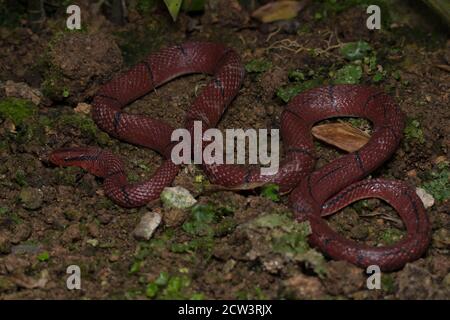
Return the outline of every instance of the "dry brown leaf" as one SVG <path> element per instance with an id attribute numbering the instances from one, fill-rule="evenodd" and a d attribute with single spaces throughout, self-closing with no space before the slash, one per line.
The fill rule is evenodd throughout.
<path id="1" fill-rule="evenodd" d="M 28 289 L 42 288 L 46 288 L 45 287 L 49 280 L 49 274 L 48 270 L 45 269 L 41 271 L 41 273 L 39 279 L 34 278 L 27 276 L 23 274 L 18 274 L 11 277 L 12 280 L 17 286 Z"/>
<path id="2" fill-rule="evenodd" d="M 312 133 L 314 137 L 338 148 L 348 152 L 353 152 L 359 149 L 367 143 L 370 139 L 370 135 L 365 132 L 346 123 L 330 123 L 328 124 L 318 125 L 312 128 Z"/>
<path id="3" fill-rule="evenodd" d="M 252 13 L 252 17 L 264 23 L 267 23 L 280 20 L 286 20 L 291 19 L 297 16 L 298 12 L 304 8 L 309 1 L 310 0 L 305 0 L 301 1 L 283 1 L 271 2 L 258 8 Z"/>

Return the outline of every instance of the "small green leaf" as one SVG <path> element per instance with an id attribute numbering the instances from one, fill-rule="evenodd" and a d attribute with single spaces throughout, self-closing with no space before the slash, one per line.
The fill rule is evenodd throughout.
<path id="1" fill-rule="evenodd" d="M 357 65 L 347 65 L 337 71 L 335 76 L 334 83 L 337 84 L 357 84 L 361 78 L 362 76 L 362 70 L 361 66 Z"/>
<path id="2" fill-rule="evenodd" d="M 43 251 L 45 252 L 40 253 L 37 257 L 40 262 L 44 262 L 49 260 L 50 256 L 48 252 L 47 251 Z"/>
<path id="3" fill-rule="evenodd" d="M 154 282 L 155 284 L 159 286 L 163 286 L 167 285 L 167 284 L 169 280 L 169 274 L 166 272 L 161 272 L 157 279 Z"/>
<path id="4" fill-rule="evenodd" d="M 129 274 L 134 274 L 138 272 L 139 272 L 142 267 L 143 263 L 142 261 L 135 261 L 132 265 L 129 271 Z"/>
<path id="5" fill-rule="evenodd" d="M 378 73 L 377 71 L 373 77 L 373 81 L 376 82 L 380 82 L 383 78 L 383 73 L 378 71 Z"/>
<path id="6" fill-rule="evenodd" d="M 303 72 L 296 70 L 292 70 L 294 71 L 289 72 L 288 76 L 289 80 L 294 81 L 303 81 L 305 80 L 305 76 Z"/>
<path id="7" fill-rule="evenodd" d="M 262 196 L 276 202 L 280 201 L 279 192 L 279 186 L 275 184 L 267 184 L 262 187 L 261 196 Z"/>
<path id="8" fill-rule="evenodd" d="M 366 56 L 367 53 L 372 50 L 372 49 L 368 43 L 364 41 L 357 41 L 359 42 L 354 42 L 348 43 L 343 46 L 342 46 L 340 51 L 343 56 L 347 59 L 351 61 L 355 60 L 360 59 Z"/>
<path id="9" fill-rule="evenodd" d="M 65 98 L 69 97 L 70 93 L 70 91 L 66 88 L 64 88 L 63 91 L 62 96 Z"/>
<path id="10" fill-rule="evenodd" d="M 159 288 L 157 284 L 152 282 L 153 283 L 149 283 L 146 288 L 146 296 L 149 298 L 154 298 L 157 294 L 159 290 Z"/>
<path id="11" fill-rule="evenodd" d="M 181 7 L 182 1 L 183 0 L 164 0 L 164 2 L 166 5 L 170 14 L 171 15 L 173 20 L 176 21 L 177 18 Z"/>

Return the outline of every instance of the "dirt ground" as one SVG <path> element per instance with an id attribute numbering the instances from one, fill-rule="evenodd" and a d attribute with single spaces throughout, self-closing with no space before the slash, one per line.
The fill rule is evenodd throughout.
<path id="1" fill-rule="evenodd" d="M 333 1 L 313 1 L 292 20 L 263 24 L 249 17 L 253 1 L 211 1 L 204 13 L 182 13 L 174 23 L 163 5 L 154 5 L 152 1 L 130 1 L 126 24 L 117 25 L 108 20 L 108 7 L 99 9 L 89 1 L 74 1 L 82 8 L 82 31 L 66 31 L 64 1 L 49 1 L 47 19 L 41 28 L 33 31 L 18 7 L 18 18 L 2 9 L 0 35 L 0 299 L 450 299 L 450 277 L 450 200 L 450 42 L 444 26 L 418 8 L 401 1 L 391 2 L 381 30 L 368 30 L 365 26 L 367 15 L 362 0 L 338 8 Z M 344 262 L 330 260 L 306 245 L 304 225 L 294 222 L 285 195 L 272 197 L 259 190 L 234 192 L 230 191 L 207 192 L 207 183 L 199 167 L 185 166 L 172 184 L 187 188 L 199 202 L 193 209 L 166 209 L 159 200 L 139 209 L 124 209 L 107 200 L 102 191 L 102 181 L 78 168 L 56 168 L 46 160 L 53 149 L 70 146 L 97 146 L 108 149 L 124 158 L 130 181 L 143 181 L 161 164 L 161 157 L 155 152 L 119 141 L 100 131 L 90 117 L 88 104 L 99 86 L 121 70 L 125 70 L 150 52 L 188 40 L 218 41 L 232 47 L 241 55 L 247 71 L 242 89 L 222 118 L 219 128 L 279 128 L 280 115 L 291 90 L 330 83 L 339 77 L 347 66 L 361 68 L 356 82 L 381 87 L 392 95 L 408 118 L 403 140 L 395 155 L 371 176 L 397 179 L 426 190 L 436 201 L 427 211 L 432 224 L 432 242 L 424 257 L 395 272 L 383 273 L 381 290 L 367 290 L 365 270 Z M 371 199 L 357 202 L 327 219 L 331 226 L 348 237 L 374 246 L 390 244 L 399 240 L 405 233 L 401 220 L 391 207 L 380 200 Z M 203 75 L 191 75 L 174 80 L 130 105 L 126 112 L 151 115 L 181 128 L 185 112 L 196 95 L 209 78 Z M 160 212 L 163 221 L 149 241 L 136 240 L 132 233 L 142 216 L 149 211 Z M 358 61 L 348 61 L 340 50 L 343 44 L 362 40 L 372 48 Z M 67 268 L 71 265 L 81 266 L 82 290 L 67 290 Z M 341 155 L 341 151 L 317 141 L 316 146 L 320 166 Z M 352 118 L 351 124 L 364 128 L 366 123 Z M 200 215 L 212 219 L 196 220 Z"/>

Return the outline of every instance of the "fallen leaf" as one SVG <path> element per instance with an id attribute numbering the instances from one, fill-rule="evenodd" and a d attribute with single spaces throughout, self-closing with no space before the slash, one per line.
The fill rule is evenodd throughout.
<path id="1" fill-rule="evenodd" d="M 309 2 L 305 0 L 303 1 L 283 1 L 271 2 L 258 8 L 252 13 L 252 17 L 264 23 L 267 23 L 280 20 L 286 20 L 291 19 L 297 16 L 298 12 L 304 8 Z"/>
<path id="2" fill-rule="evenodd" d="M 21 274 L 15 275 L 11 277 L 12 280 L 17 286 L 28 289 L 43 288 L 45 287 L 49 279 L 49 274 L 48 270 L 43 269 L 41 272 L 39 279 L 37 279 Z"/>
<path id="3" fill-rule="evenodd" d="M 338 148 L 348 152 L 353 152 L 359 149 L 367 143 L 370 139 L 370 135 L 365 132 L 346 123 L 330 123 L 328 124 L 318 125 L 312 128 L 312 133 L 314 137 Z"/>
<path id="4" fill-rule="evenodd" d="M 176 21 L 177 18 L 181 7 L 182 1 L 183 0 L 164 0 L 164 4 L 165 3 L 170 14 L 173 20 Z"/>

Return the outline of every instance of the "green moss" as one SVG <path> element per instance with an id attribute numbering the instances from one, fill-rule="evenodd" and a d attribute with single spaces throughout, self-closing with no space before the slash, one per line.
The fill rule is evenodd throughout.
<path id="1" fill-rule="evenodd" d="M 444 162 L 438 165 L 436 170 L 431 171 L 430 176 L 430 180 L 424 183 L 422 187 L 432 195 L 438 202 L 442 202 L 450 198 L 450 172 L 448 163 Z"/>
<path id="2" fill-rule="evenodd" d="M 245 70 L 249 73 L 260 73 L 264 72 L 268 70 L 272 67 L 272 63 L 270 61 L 263 59 L 255 59 L 249 62 L 250 63 L 245 64 Z"/>
<path id="3" fill-rule="evenodd" d="M 16 98 L 7 98 L 0 100 L 0 118 L 7 119 L 11 120 L 14 124 L 19 125 L 23 123 L 26 119 L 30 118 L 36 114 L 37 110 L 36 106 L 31 103 L 30 101 Z"/>
<path id="4" fill-rule="evenodd" d="M 353 64 L 349 64 L 344 66 L 341 69 L 337 70 L 334 76 L 333 82 L 336 84 L 357 84 L 359 83 L 363 73 L 362 66 Z"/>
<path id="5" fill-rule="evenodd" d="M 295 261 L 302 262 L 309 266 L 321 277 L 326 276 L 326 266 L 324 257 L 318 252 L 310 247 L 308 243 L 308 237 L 311 233 L 311 229 L 308 222 L 304 222 L 300 223 L 293 220 L 285 214 L 267 214 L 254 219 L 246 227 L 257 231 L 259 234 L 264 234 L 264 238 L 260 241 L 265 241 L 269 239 L 271 249 L 275 252 Z M 260 229 L 268 229 L 264 231 Z"/>
<path id="6" fill-rule="evenodd" d="M 279 202 L 280 201 L 279 190 L 279 186 L 275 184 L 271 183 L 272 184 L 267 184 L 263 186 L 261 192 L 261 196 L 269 199 L 275 202 Z"/>
<path id="7" fill-rule="evenodd" d="M 197 300 L 204 298 L 203 294 L 190 291 L 191 282 L 190 278 L 185 275 L 170 275 L 166 272 L 161 272 L 157 279 L 147 284 L 145 292 L 147 297 L 151 299 L 176 300 L 188 300 L 186 299 Z"/>
<path id="8" fill-rule="evenodd" d="M 347 43 L 342 46 L 340 50 L 341 55 L 344 57 L 348 60 L 352 61 L 364 58 L 372 49 L 370 45 L 367 42 L 363 41 L 356 41 L 358 42 L 353 42 Z"/>
<path id="9" fill-rule="evenodd" d="M 77 176 L 84 171 L 80 168 L 76 167 L 61 167 L 54 170 L 54 175 L 55 173 L 57 183 L 62 185 L 75 186 L 77 183 Z"/>
<path id="10" fill-rule="evenodd" d="M 379 238 L 380 242 L 381 242 L 385 245 L 389 245 L 393 244 L 397 242 L 401 239 L 404 234 L 404 232 L 398 229 L 394 228 L 388 228 L 382 232 Z"/>
<path id="11" fill-rule="evenodd" d="M 383 273 L 381 277 L 381 289 L 387 293 L 391 293 L 390 294 L 395 292 L 395 281 L 394 277 L 390 274 Z"/>
<path id="12" fill-rule="evenodd" d="M 60 100 L 66 96 L 68 92 L 67 88 L 62 87 L 61 85 L 63 82 L 63 75 L 60 69 L 50 63 L 47 63 L 45 68 L 44 75 L 44 80 L 41 86 L 42 93 L 47 97 L 51 99 Z"/>
<path id="13" fill-rule="evenodd" d="M 416 141 L 422 145 L 425 141 L 424 135 L 419 121 L 415 119 L 408 118 L 406 122 L 406 125 L 404 130 L 404 134 L 407 141 L 410 142 Z"/>
<path id="14" fill-rule="evenodd" d="M 208 236 L 213 236 L 213 229 L 211 224 L 215 219 L 215 210 L 212 204 L 204 205 L 200 204 L 194 206 L 191 211 L 192 215 L 188 221 L 183 224 L 182 229 L 189 234 L 193 235 Z"/>
<path id="15" fill-rule="evenodd" d="M 297 82 L 289 84 L 278 89 L 277 90 L 276 95 L 280 98 L 286 103 L 290 101 L 290 99 L 291 99 L 300 93 L 307 90 L 318 86 L 322 84 L 323 83 L 323 79 L 319 78 L 314 78 L 316 79 L 312 79 L 301 82 Z"/>
<path id="16" fill-rule="evenodd" d="M 61 116 L 58 121 L 60 126 L 64 127 L 68 126 L 79 129 L 82 134 L 83 135 L 90 138 L 96 138 L 99 130 L 94 122 L 91 117 L 88 117 L 82 114 L 76 113 L 71 114 L 65 114 Z"/>
<path id="17" fill-rule="evenodd" d="M 15 224 L 19 224 L 22 222 L 20 217 L 13 211 L 9 210 L 9 209 L 4 207 L 0 207 L 0 219 L 2 220 L 6 220 L 10 221 Z"/>
<path id="18" fill-rule="evenodd" d="M 23 169 L 19 168 L 19 170 L 18 168 L 15 175 L 15 179 L 14 179 L 17 184 L 22 187 L 28 185 L 26 178 L 26 174 Z"/>

